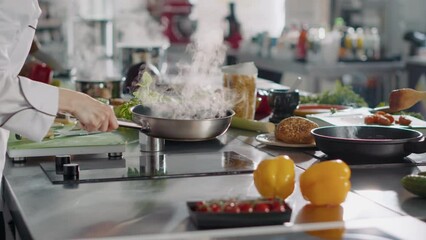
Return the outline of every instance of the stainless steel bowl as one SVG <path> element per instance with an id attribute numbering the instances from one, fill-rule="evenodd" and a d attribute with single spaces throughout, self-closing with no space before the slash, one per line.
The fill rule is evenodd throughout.
<path id="1" fill-rule="evenodd" d="M 227 116 L 220 118 L 194 120 L 172 119 L 163 118 L 152 116 L 150 109 L 139 104 L 132 109 L 132 120 L 141 126 L 142 131 L 147 135 L 152 137 L 178 141 L 200 141 L 212 139 L 225 133 L 229 127 L 233 116 L 235 113 L 231 110 L 227 111 Z"/>

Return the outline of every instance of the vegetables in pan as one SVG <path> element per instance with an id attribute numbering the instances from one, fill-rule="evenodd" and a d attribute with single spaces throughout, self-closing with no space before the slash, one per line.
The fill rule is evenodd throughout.
<path id="1" fill-rule="evenodd" d="M 314 205 L 318 206 L 327 205 L 338 205 L 345 201 L 347 194 L 351 187 L 350 177 L 351 173 L 350 169 L 346 163 L 340 160 L 331 160 L 328 161 L 317 163 L 311 166 L 304 172 L 300 175 L 300 187 L 303 197 Z"/>
<path id="2" fill-rule="evenodd" d="M 132 98 L 131 100 L 124 103 L 120 105 L 116 106 L 114 106 L 114 112 L 117 118 L 132 120 L 132 112 L 131 109 L 135 106 L 141 103 L 140 102 L 137 98 Z"/>
<path id="3" fill-rule="evenodd" d="M 295 167 L 294 163 L 292 159 L 286 155 L 281 155 L 276 157 L 264 160 L 260 162 L 253 174 L 255 187 L 261 195 L 262 197 L 269 198 L 280 198 L 284 199 L 293 193 L 294 189 L 295 181 Z"/>

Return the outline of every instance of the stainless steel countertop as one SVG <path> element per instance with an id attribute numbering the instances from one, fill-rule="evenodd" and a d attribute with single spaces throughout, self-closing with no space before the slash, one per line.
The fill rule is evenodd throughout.
<path id="1" fill-rule="evenodd" d="M 253 239 L 261 239 L 274 238 L 272 234 L 287 233 L 290 239 L 310 238 L 302 231 L 344 226 L 348 229 L 367 228 L 371 227 L 398 238 L 419 240 L 419 236 L 426 236 L 426 224 L 416 218 L 426 220 L 426 199 L 415 198 L 401 187 L 399 182 L 403 175 L 421 170 L 422 167 L 399 164 L 352 166 L 352 190 L 345 201 L 341 206 L 344 213 L 341 221 L 305 224 L 298 223 L 298 216 L 307 203 L 301 195 L 297 184 L 294 192 L 287 200 L 293 210 L 291 221 L 287 226 L 268 226 L 264 227 L 221 230 L 197 231 L 188 218 L 187 201 L 237 197 L 258 197 L 251 174 L 182 178 L 94 183 L 88 183 L 76 185 L 53 185 L 40 168 L 39 163 L 47 160 L 42 158 L 28 159 L 25 165 L 16 165 L 8 161 L 4 172 L 3 187 L 4 204 L 10 209 L 21 235 L 35 239 L 67 239 L 101 237 L 133 238 L 174 239 L 202 239 L 230 237 Z M 318 160 L 314 156 L 318 150 L 306 150 L 268 147 L 255 141 L 256 133 L 230 128 L 227 133 L 219 138 L 226 143 L 226 149 L 235 151 L 248 157 L 256 163 L 272 155 L 287 154 L 296 162 L 296 179 L 309 166 Z M 140 155 L 138 144 L 129 144 L 123 157 Z M 425 155 L 416 155 L 417 162 L 421 162 Z"/>

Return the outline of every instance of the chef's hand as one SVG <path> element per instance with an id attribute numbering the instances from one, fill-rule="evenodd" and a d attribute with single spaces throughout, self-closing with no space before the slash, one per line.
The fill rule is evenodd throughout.
<path id="1" fill-rule="evenodd" d="M 113 111 L 111 107 L 107 105 L 102 103 L 95 99 L 83 93 L 61 88 L 59 88 L 59 112 L 66 112 L 71 114 L 78 119 L 82 127 L 89 132 L 94 131 L 111 131 L 118 128 L 117 120 Z"/>

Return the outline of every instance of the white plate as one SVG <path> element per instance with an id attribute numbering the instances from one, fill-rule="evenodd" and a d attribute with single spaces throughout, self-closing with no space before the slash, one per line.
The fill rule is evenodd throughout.
<path id="1" fill-rule="evenodd" d="M 265 134 L 261 134 L 256 136 L 256 139 L 257 141 L 270 146 L 288 147 L 293 148 L 303 148 L 316 147 L 316 145 L 314 144 L 291 144 L 280 141 L 276 139 L 274 134 L 272 133 L 267 133 Z"/>
<path id="2" fill-rule="evenodd" d="M 338 126 L 362 126 L 366 125 L 364 122 L 364 118 L 369 115 L 372 115 L 368 108 L 359 108 L 357 109 L 349 110 L 338 112 L 334 114 L 326 113 L 307 115 L 307 118 L 315 122 L 320 126 L 327 126 L 331 125 Z M 399 125 L 394 123 L 389 127 L 405 128 L 409 128 L 420 131 L 425 134 L 426 130 L 426 121 L 421 120 L 411 116 L 403 116 L 412 121 L 410 126 Z M 394 115 L 395 120 L 399 119 L 399 115 Z"/>

